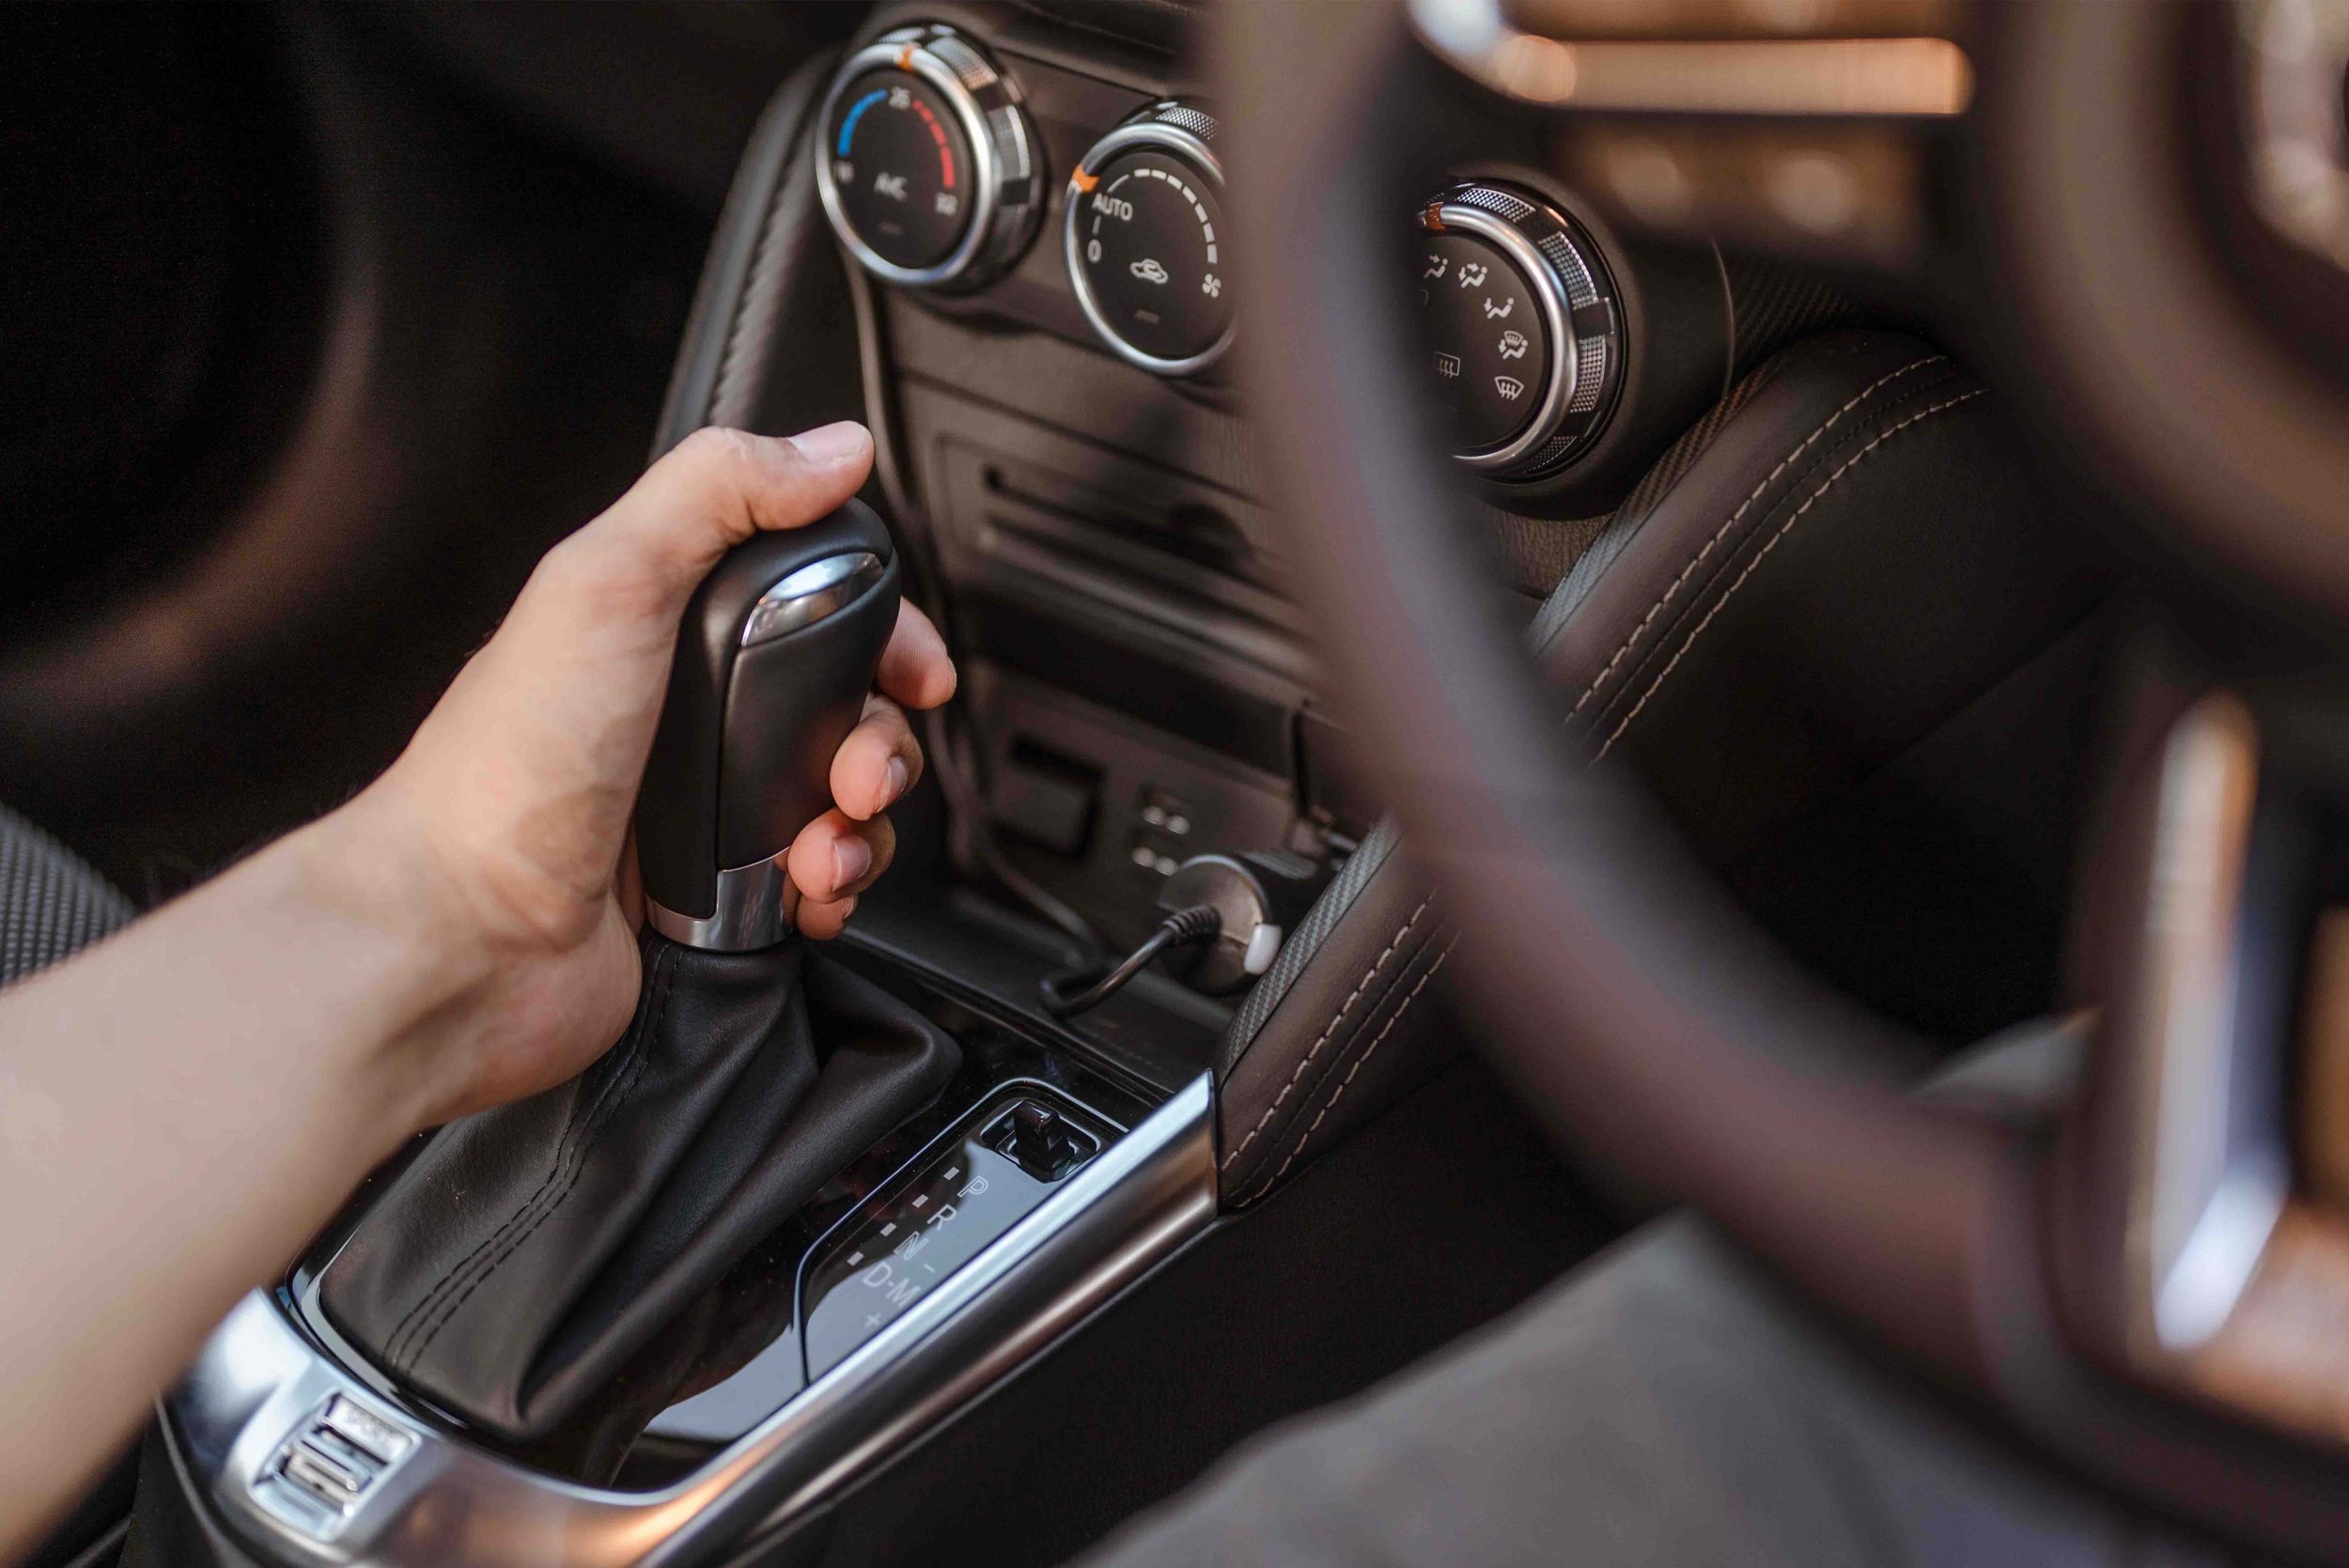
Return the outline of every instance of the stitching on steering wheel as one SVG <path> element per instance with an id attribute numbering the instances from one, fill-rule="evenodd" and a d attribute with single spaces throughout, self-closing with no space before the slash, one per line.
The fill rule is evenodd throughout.
<path id="1" fill-rule="evenodd" d="M 1570 710 L 1569 717 L 1579 714 L 1653 622 L 1662 613 L 1720 542 L 1734 530 L 1756 500 L 1797 459 L 1857 406 L 1895 380 L 1946 358 L 1940 354 L 1928 354 L 1884 375 L 1854 396 L 1779 461 L 1688 562 L 1586 687 Z"/>
<path id="2" fill-rule="evenodd" d="M 1228 1170 L 1263 1130 L 1323 1048 L 1331 1039 L 1355 1002 L 1377 976 L 1434 901 L 1432 891 L 1417 907 L 1346 998 L 1262 1117 L 1237 1146 L 1225 1157 L 1220 1168 Z"/>
<path id="3" fill-rule="evenodd" d="M 1839 466 L 1770 536 L 1706 612 L 1656 677 L 1599 747 L 1593 762 L 1602 760 L 1736 591 L 1792 528 L 1850 470 L 1891 436 L 1932 416 L 1985 395 L 1987 388 L 1981 387 L 1928 407 L 1888 427 Z"/>

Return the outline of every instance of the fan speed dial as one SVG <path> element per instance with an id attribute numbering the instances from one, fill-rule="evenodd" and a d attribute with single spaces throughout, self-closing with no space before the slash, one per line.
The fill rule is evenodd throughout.
<path id="1" fill-rule="evenodd" d="M 1212 147 L 1218 127 L 1210 116 L 1188 104 L 1164 101 L 1150 106 L 1095 144 L 1072 173 L 1066 197 L 1065 241 L 1070 279 L 1090 323 L 1107 346 L 1126 361 L 1166 377 L 1195 374 L 1222 357 L 1234 336 L 1235 314 L 1226 281 L 1228 234 L 1222 209 L 1222 168 Z"/>

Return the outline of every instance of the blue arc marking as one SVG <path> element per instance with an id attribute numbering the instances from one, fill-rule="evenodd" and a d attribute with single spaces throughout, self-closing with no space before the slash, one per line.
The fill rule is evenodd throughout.
<path id="1" fill-rule="evenodd" d="M 855 102 L 841 127 L 836 142 L 836 157 L 848 158 L 853 136 L 859 120 L 872 105 L 886 97 L 887 88 L 876 88 Z"/>

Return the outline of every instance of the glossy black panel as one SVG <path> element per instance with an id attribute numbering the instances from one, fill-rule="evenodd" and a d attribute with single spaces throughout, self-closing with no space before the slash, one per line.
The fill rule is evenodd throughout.
<path id="1" fill-rule="evenodd" d="M 876 1195 L 824 1244 L 801 1288 L 801 1320 L 808 1376 L 821 1376 L 1035 1208 L 1114 1134 L 1079 1109 L 1038 1086 L 1018 1085 L 990 1100 L 939 1143 L 908 1173 Z M 1041 1103 L 1074 1126 L 1079 1144 L 1068 1158 L 1030 1171 L 1009 1149 L 1015 1111 Z"/>

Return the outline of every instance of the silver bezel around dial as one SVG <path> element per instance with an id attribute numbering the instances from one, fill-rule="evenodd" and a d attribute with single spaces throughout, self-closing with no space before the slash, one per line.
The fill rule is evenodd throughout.
<path id="1" fill-rule="evenodd" d="M 927 39 L 883 39 L 851 54 L 835 74 L 814 122 L 817 143 L 816 167 L 819 199 L 834 232 L 858 263 L 878 277 L 905 287 L 935 287 L 961 277 L 988 241 L 1000 202 L 1002 168 L 983 108 L 956 70 L 930 51 Z M 829 142 L 834 111 L 848 85 L 868 71 L 884 69 L 901 70 L 921 79 L 940 93 L 954 113 L 971 150 L 972 180 L 968 225 L 962 239 L 946 257 L 929 268 L 910 269 L 888 261 L 859 237 L 844 212 L 832 169 L 834 159 Z"/>
<path id="2" fill-rule="evenodd" d="M 1216 341 L 1201 353 L 1179 360 L 1148 354 L 1124 340 L 1109 325 L 1081 261 L 1080 191 L 1076 175 L 1093 176 L 1114 156 L 1137 147 L 1153 147 L 1189 162 L 1222 194 L 1224 183 L 1222 165 L 1203 139 L 1178 127 L 1159 121 L 1143 121 L 1117 127 L 1093 145 L 1072 173 L 1065 199 L 1064 247 L 1066 265 L 1078 301 L 1094 332 L 1112 351 L 1130 365 L 1163 377 L 1190 376 L 1209 367 L 1224 356 L 1237 335 L 1237 311 Z"/>
<path id="3" fill-rule="evenodd" d="M 1486 451 L 1455 453 L 1458 461 L 1471 470 L 1489 473 L 1506 470 L 1540 450 L 1559 427 L 1576 389 L 1579 359 L 1565 283 L 1532 242 L 1512 225 L 1489 211 L 1448 201 L 1435 210 L 1439 228 L 1428 232 L 1460 231 L 1479 238 L 1497 247 L 1524 278 L 1548 328 L 1548 345 L 1545 395 L 1528 424 L 1507 444 Z"/>

